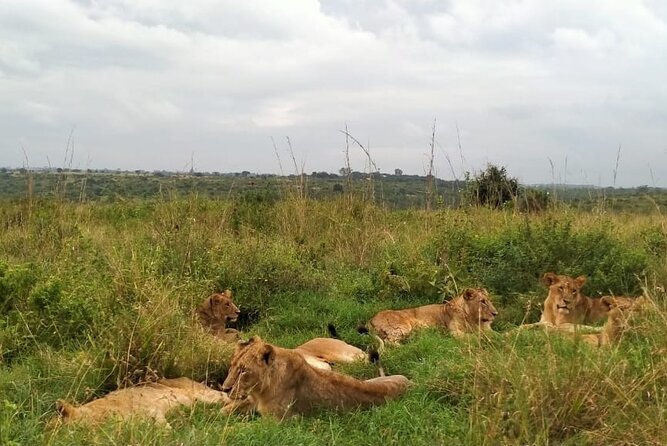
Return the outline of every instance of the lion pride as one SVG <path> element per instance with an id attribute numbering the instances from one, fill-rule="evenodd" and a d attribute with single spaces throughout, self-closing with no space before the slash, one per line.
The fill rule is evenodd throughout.
<path id="1" fill-rule="evenodd" d="M 308 365 L 303 356 L 289 349 L 284 349 L 264 342 L 257 335 L 248 341 L 238 343 L 232 358 L 228 375 L 221 388 L 232 398 L 241 401 L 251 400 L 260 414 L 280 419 L 300 414 L 305 414 L 318 409 L 331 409 L 344 410 L 381 404 L 404 393 L 410 384 L 409 380 L 402 375 L 384 376 L 363 381 L 340 373 L 314 368 Z M 224 410 L 229 411 L 232 406 L 228 405 Z"/>
<path id="2" fill-rule="evenodd" d="M 385 310 L 378 313 L 370 320 L 369 324 L 373 332 L 382 340 L 389 343 L 396 344 L 407 337 L 413 330 L 424 327 L 439 326 L 449 331 L 455 336 L 460 336 L 465 333 L 480 330 L 490 330 L 492 322 L 497 315 L 497 310 L 491 302 L 487 290 L 483 288 L 467 288 L 457 297 L 447 302 L 440 304 L 435 304 L 400 310 Z"/>

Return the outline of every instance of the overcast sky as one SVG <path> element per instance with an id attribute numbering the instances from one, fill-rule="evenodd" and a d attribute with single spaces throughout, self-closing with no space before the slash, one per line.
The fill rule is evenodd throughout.
<path id="1" fill-rule="evenodd" d="M 447 179 L 483 169 L 488 162 L 503 165 L 523 182 L 612 185 L 620 145 L 616 186 L 649 185 L 667 187 L 667 1 L 557 0 L 392 0 L 382 1 L 344 0 L 0 0 L 0 166 L 30 166 L 68 166 L 64 159 L 69 134 L 73 145 L 72 167 L 99 168 L 189 170 L 192 160 L 197 171 L 293 173 L 295 169 L 285 138 L 290 137 L 296 162 L 307 171 L 337 172 L 345 163 L 345 123 L 353 136 L 368 147 L 377 167 L 384 173 L 400 168 L 406 173 L 425 174 L 432 128 L 436 128 L 435 164 L 438 176 Z M 350 148 L 352 169 L 365 170 L 362 150 Z"/>

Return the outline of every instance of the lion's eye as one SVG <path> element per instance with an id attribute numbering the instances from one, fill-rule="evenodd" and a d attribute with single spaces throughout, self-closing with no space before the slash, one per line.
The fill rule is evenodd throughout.
<path id="1" fill-rule="evenodd" d="M 564 287 L 563 286 L 559 286 L 559 290 L 562 291 L 564 290 Z"/>

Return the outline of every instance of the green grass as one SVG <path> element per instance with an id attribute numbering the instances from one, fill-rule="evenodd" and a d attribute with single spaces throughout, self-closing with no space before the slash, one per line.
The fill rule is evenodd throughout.
<path id="1" fill-rule="evenodd" d="M 587 213 L 561 205 L 539 216 L 484 209 L 424 211 L 390 211 L 346 196 L 327 201 L 288 199 L 268 203 L 194 197 L 75 204 L 53 199 L 0 203 L 0 410 L 0 445 L 138 444 L 489 444 L 665 444 L 667 428 L 667 301 L 664 289 L 667 276 L 667 236 L 662 215 Z M 253 314 L 243 329 L 281 346 L 293 347 L 315 336 L 326 336 L 326 323 L 334 322 L 343 338 L 360 347 L 373 341 L 354 330 L 379 310 L 438 302 L 473 284 L 488 287 L 501 313 L 489 338 L 455 339 L 437 330 L 425 330 L 410 337 L 401 347 L 388 349 L 382 359 L 387 372 L 407 375 L 415 384 L 404 397 L 381 407 L 347 413 L 324 412 L 279 423 L 259 417 L 225 416 L 217 406 L 199 406 L 169 414 L 170 431 L 143 421 L 121 424 L 110 422 L 96 429 L 78 427 L 49 430 L 44 426 L 54 415 L 57 398 L 83 403 L 117 388 L 155 376 L 186 376 L 216 384 L 225 378 L 231 351 L 198 328 L 192 310 L 211 291 L 232 288 L 240 308 Z M 588 275 L 587 295 L 639 293 L 643 288 L 658 305 L 617 348 L 597 352 L 580 342 L 535 331 L 508 335 L 504 333 L 524 321 L 536 321 L 545 292 L 537 279 L 546 271 Z M 373 377 L 376 370 L 369 364 L 351 364 L 339 369 L 363 379 Z"/>

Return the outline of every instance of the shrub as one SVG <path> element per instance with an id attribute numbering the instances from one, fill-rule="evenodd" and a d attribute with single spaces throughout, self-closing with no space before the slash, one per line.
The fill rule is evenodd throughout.
<path id="1" fill-rule="evenodd" d="M 30 291 L 37 281 L 37 276 L 36 269 L 31 265 L 19 265 L 11 267 L 5 263 L 0 262 L 0 314 L 6 314 L 12 310 L 21 306 L 26 302 Z"/>
<path id="2" fill-rule="evenodd" d="M 517 195 L 518 189 L 518 179 L 509 177 L 505 167 L 499 167 L 492 164 L 488 164 L 486 169 L 473 178 L 470 178 L 470 174 L 466 172 L 466 179 L 467 185 L 465 193 L 466 198 L 469 204 L 487 206 L 494 208 L 502 207 L 505 203 L 512 202 Z"/>
<path id="3" fill-rule="evenodd" d="M 316 268 L 309 262 L 304 260 L 299 250 L 294 244 L 264 236 L 259 236 L 252 238 L 248 237 L 241 243 L 230 240 L 224 251 L 220 255 L 216 263 L 218 270 L 217 278 L 215 282 L 218 289 L 232 288 L 239 295 L 243 295 L 246 300 L 242 303 L 265 307 L 269 296 L 279 293 L 322 289 L 328 281 L 322 271 Z"/>
<path id="4" fill-rule="evenodd" d="M 441 256 L 445 258 L 457 277 L 466 281 L 476 281 L 501 295 L 501 302 L 508 304 L 514 303 L 516 293 L 525 293 L 539 289 L 539 278 L 548 271 L 575 276 L 584 274 L 588 279 L 586 289 L 591 293 L 633 294 L 640 291 L 640 284 L 636 277 L 644 275 L 648 262 L 647 253 L 640 248 L 627 246 L 612 235 L 610 225 L 601 224 L 595 227 L 575 230 L 570 220 L 549 218 L 535 224 L 526 219 L 519 226 L 509 226 L 496 233 L 475 233 L 465 226 L 444 231 L 437 236 L 435 242 Z"/>

